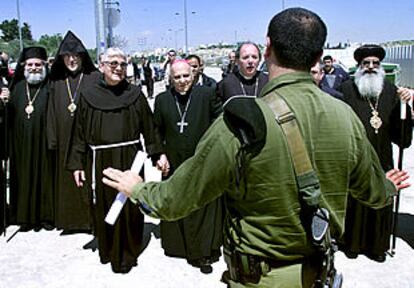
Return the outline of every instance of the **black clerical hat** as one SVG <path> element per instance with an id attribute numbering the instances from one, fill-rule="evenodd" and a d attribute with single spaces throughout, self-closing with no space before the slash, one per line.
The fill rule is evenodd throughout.
<path id="1" fill-rule="evenodd" d="M 76 53 L 78 53 L 76 54 L 88 52 L 84 46 L 81 41 L 73 32 L 69 30 L 63 39 L 60 46 L 58 50 L 58 55 L 62 55 L 72 53 Z"/>
<path id="2" fill-rule="evenodd" d="M 82 72 L 88 73 L 97 70 L 92 60 L 89 55 L 87 50 L 81 41 L 73 32 L 69 30 L 64 37 L 55 56 L 55 60 L 52 66 L 50 75 L 52 80 L 62 79 L 66 77 L 66 73 L 67 69 L 64 63 L 63 57 L 65 54 L 74 53 L 78 54 L 82 59 Z"/>
<path id="3" fill-rule="evenodd" d="M 373 56 L 378 57 L 381 62 L 384 58 L 386 53 L 384 49 L 380 46 L 375 44 L 365 44 L 356 49 L 354 53 L 354 59 L 360 64 L 363 59 L 367 57 Z"/>
<path id="4" fill-rule="evenodd" d="M 33 47 L 28 47 L 24 48 L 20 56 L 20 62 L 23 62 L 28 59 L 33 58 L 37 58 L 41 59 L 45 61 L 47 60 L 47 53 L 45 48 L 38 46 L 31 46 Z"/>

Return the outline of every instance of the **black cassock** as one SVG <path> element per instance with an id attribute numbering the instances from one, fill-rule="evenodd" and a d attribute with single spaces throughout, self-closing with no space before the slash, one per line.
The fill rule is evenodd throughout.
<path id="1" fill-rule="evenodd" d="M 173 90 L 168 90 L 155 97 L 154 117 L 164 143 L 166 152 L 171 168 L 171 174 L 183 162 L 194 154 L 196 146 L 201 137 L 221 111 L 221 104 L 217 100 L 214 89 L 209 87 L 196 86 L 186 95 L 181 95 Z M 171 222 L 161 221 L 161 243 L 166 255 L 176 257 L 186 258 L 190 261 L 201 260 L 201 258 L 209 258 L 213 261 L 217 261 L 220 254 L 220 250 L 222 234 L 222 216 L 223 212 L 221 198 L 220 198 L 180 220 Z M 189 103 L 182 131 L 180 134 L 180 127 L 181 118 L 177 103 L 183 115 L 188 102 Z"/>
<path id="2" fill-rule="evenodd" d="M 89 145 L 105 145 L 125 142 L 139 139 L 141 132 L 145 138 L 146 152 L 152 156 L 161 152 L 161 146 L 154 127 L 152 113 L 144 96 L 139 88 L 124 81 L 116 86 L 108 86 L 101 80 L 81 93 L 77 112 L 75 118 L 74 129 L 70 143 L 67 164 L 68 170 L 86 170 L 86 184 L 90 191 L 92 175 L 92 152 Z M 130 169 L 135 156 L 138 150 L 142 150 L 142 145 L 139 143 L 122 147 L 97 150 L 95 170 L 96 180 L 96 202 L 94 206 L 96 221 L 95 232 L 98 239 L 100 262 L 105 263 L 111 262 L 112 268 L 114 272 L 126 273 L 135 265 L 142 245 L 144 218 L 140 211 L 139 206 L 127 201 L 119 217 L 113 226 L 105 223 L 104 219 L 112 204 L 118 192 L 102 183 L 102 170 L 108 167 L 112 167 L 123 170 Z"/>
<path id="3" fill-rule="evenodd" d="M 370 123 L 370 119 L 372 116 L 372 110 L 367 100 L 361 97 L 353 80 L 348 80 L 341 85 L 340 90 L 344 95 L 344 101 L 351 106 L 363 124 L 370 142 L 376 151 L 383 169 L 386 172 L 394 167 L 392 151 L 392 142 L 405 148 L 410 146 L 412 137 L 411 114 L 410 110 L 407 105 L 407 119 L 404 124 L 404 143 L 401 143 L 402 125 L 400 118 L 400 101 L 396 93 L 396 87 L 387 81 L 384 81 L 383 91 L 379 97 L 378 108 L 379 116 L 383 122 L 377 133 Z M 392 226 L 392 205 L 386 207 L 382 209 L 376 210 L 366 207 L 354 199 L 350 198 L 348 202 L 346 222 L 345 225 L 345 244 L 343 248 L 348 254 L 358 254 L 362 253 L 374 259 L 379 259 L 378 256 L 383 256 L 385 252 L 389 249 Z"/>
<path id="4" fill-rule="evenodd" d="M 255 76 L 251 79 L 245 79 L 238 70 L 237 72 L 228 74 L 222 81 L 220 81 L 217 86 L 219 88 L 217 89 L 218 97 L 221 98 L 222 103 L 223 103 L 233 96 L 247 95 L 248 96 L 254 96 L 258 97 L 262 89 L 268 81 L 268 76 L 262 72 L 258 71 Z"/>
<path id="5" fill-rule="evenodd" d="M 67 170 L 65 166 L 65 160 L 72 128 L 75 112 L 71 113 L 68 108 L 71 103 L 66 83 L 66 79 L 68 79 L 69 86 L 73 94 L 77 91 L 77 95 L 73 96 L 76 105 L 78 105 L 79 99 L 79 94 L 88 86 L 97 81 L 99 77 L 99 72 L 91 72 L 89 73 L 79 73 L 75 75 L 69 75 L 64 79 L 53 80 L 50 84 L 50 93 L 48 105 L 47 124 L 48 145 L 50 150 L 56 150 L 56 169 L 55 174 L 56 194 L 55 198 L 56 212 L 56 226 L 58 229 L 73 230 L 90 230 L 92 223 L 88 200 L 88 193 L 85 187 L 78 188 L 75 183 L 71 171 Z M 79 87 L 78 86 L 80 79 L 81 81 Z"/>
<path id="6" fill-rule="evenodd" d="M 5 134 L 6 131 L 5 126 L 5 107 L 2 101 L 0 101 L 0 164 L 0 220 L 0 235 L 6 229 L 6 225 L 5 221 L 6 215 L 5 216 L 6 207 L 5 203 L 6 195 L 6 182 L 5 173 L 6 171 L 2 165 L 4 160 L 6 159 L 6 150 L 5 152 L 7 138 Z M 2 85 L 0 80 L 0 90 Z"/>
<path id="7" fill-rule="evenodd" d="M 11 141 L 10 150 L 10 198 L 11 224 L 26 225 L 30 228 L 35 228 L 45 224 L 49 226 L 54 224 L 54 197 L 53 168 L 54 158 L 52 153 L 47 149 L 46 132 L 46 108 L 48 97 L 48 87 L 46 80 L 39 85 L 30 85 L 30 96 L 33 100 L 38 90 L 38 93 L 33 104 L 34 109 L 29 118 L 25 111 L 28 101 L 26 90 L 26 80 L 20 80 L 14 87 L 11 92 L 8 112 L 10 128 L 9 127 Z"/>

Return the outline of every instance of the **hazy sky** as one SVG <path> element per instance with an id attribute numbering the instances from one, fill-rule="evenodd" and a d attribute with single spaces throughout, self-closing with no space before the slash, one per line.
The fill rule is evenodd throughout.
<path id="1" fill-rule="evenodd" d="M 328 26 L 328 42 L 335 44 L 346 41 L 355 42 L 382 42 L 394 40 L 414 40 L 414 0 L 304 0 L 300 1 L 288 0 L 187 0 L 188 28 L 189 46 L 211 43 L 249 40 L 264 43 L 267 26 L 272 16 L 281 11 L 283 3 L 285 7 L 302 7 L 318 13 Z M 154 47 L 175 47 L 175 42 L 181 48 L 184 44 L 184 35 L 183 0 L 120 0 L 121 22 L 114 29 L 114 33 L 128 40 L 128 51 L 139 50 Z M 35 40 L 44 34 L 66 33 L 69 29 L 81 38 L 88 48 L 94 48 L 96 39 L 95 32 L 95 0 L 20 0 L 20 10 L 22 22 L 26 22 L 30 25 Z M 1 0 L 0 11 L 0 20 L 17 18 L 16 0 Z"/>

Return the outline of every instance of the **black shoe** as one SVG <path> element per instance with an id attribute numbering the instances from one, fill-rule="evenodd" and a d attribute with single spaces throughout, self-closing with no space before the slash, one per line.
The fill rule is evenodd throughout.
<path id="1" fill-rule="evenodd" d="M 19 231 L 20 232 L 27 232 L 33 229 L 35 227 L 32 225 L 28 224 L 24 224 L 20 226 Z"/>
<path id="2" fill-rule="evenodd" d="M 209 274 L 213 272 L 213 270 L 212 266 L 208 264 L 203 264 L 205 265 L 201 265 L 200 270 L 203 274 Z"/>
<path id="3" fill-rule="evenodd" d="M 54 230 L 55 228 L 54 226 L 46 222 L 42 223 L 41 222 L 41 227 L 46 230 L 49 231 Z"/>
<path id="4" fill-rule="evenodd" d="M 365 254 L 368 258 L 374 261 L 382 263 L 385 262 L 386 259 L 386 255 L 384 254 L 380 255 L 372 254 L 366 253 L 368 254 Z"/>
<path id="5" fill-rule="evenodd" d="M 228 285 L 229 285 L 231 279 L 230 274 L 231 273 L 227 270 L 223 272 L 221 277 L 220 281 Z"/>
<path id="6" fill-rule="evenodd" d="M 352 259 L 356 259 L 358 257 L 358 253 L 349 251 L 345 251 L 347 252 L 344 252 L 347 258 Z"/>
<path id="7" fill-rule="evenodd" d="M 91 249 L 93 253 L 94 252 L 98 249 L 98 241 L 97 237 L 94 237 L 91 241 L 85 244 L 82 248 L 86 250 L 89 249 Z"/>

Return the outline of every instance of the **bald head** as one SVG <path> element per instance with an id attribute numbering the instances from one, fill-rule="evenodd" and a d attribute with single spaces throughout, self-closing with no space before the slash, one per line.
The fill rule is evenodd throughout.
<path id="1" fill-rule="evenodd" d="M 190 65 L 187 61 L 183 60 L 177 60 L 172 63 L 171 68 L 171 81 L 174 87 L 177 92 L 183 95 L 187 93 L 191 88 L 193 80 L 192 70 Z"/>

